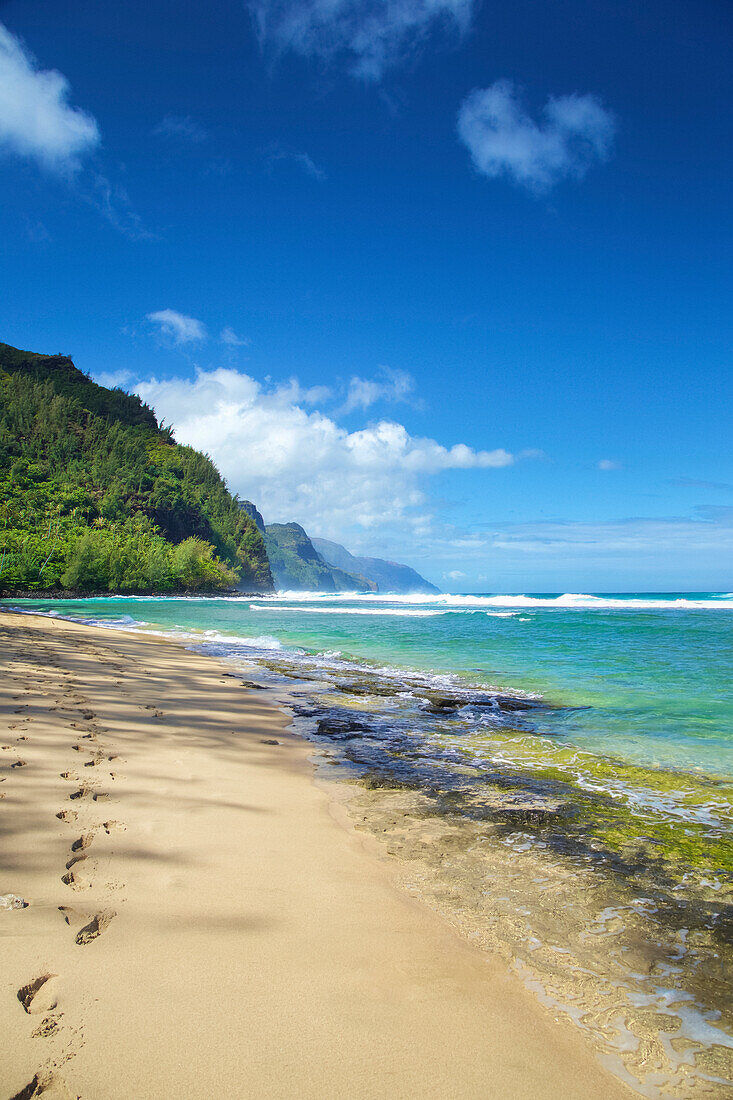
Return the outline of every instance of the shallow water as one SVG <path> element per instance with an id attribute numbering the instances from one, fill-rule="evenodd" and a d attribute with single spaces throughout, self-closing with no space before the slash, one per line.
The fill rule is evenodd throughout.
<path id="1" fill-rule="evenodd" d="M 125 599 L 17 602 L 21 606 L 117 626 L 171 634 L 228 660 L 237 670 L 286 689 L 297 728 L 324 753 L 321 774 L 348 779 L 349 807 L 358 825 L 378 832 L 404 866 L 406 882 L 477 942 L 504 952 L 523 980 L 556 1011 L 562 1011 L 590 1034 L 614 1068 L 648 1096 L 727 1096 L 733 1048 L 733 681 L 733 595 L 710 594 L 414 597 L 390 598 L 293 594 L 255 600 Z"/>

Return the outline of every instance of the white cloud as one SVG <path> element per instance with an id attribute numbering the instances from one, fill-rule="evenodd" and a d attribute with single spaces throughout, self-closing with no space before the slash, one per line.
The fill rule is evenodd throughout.
<path id="1" fill-rule="evenodd" d="M 604 161 L 610 156 L 615 128 L 613 116 L 595 96 L 573 94 L 549 99 L 543 110 L 543 121 L 536 122 L 523 107 L 517 89 L 510 81 L 500 80 L 487 89 L 473 90 L 461 105 L 458 117 L 458 135 L 470 154 L 475 167 L 482 174 L 492 178 L 504 176 L 536 193 L 546 192 L 565 177 L 581 178 L 595 161 Z"/>
<path id="2" fill-rule="evenodd" d="M 291 52 L 328 62 L 343 58 L 354 75 L 365 80 L 379 80 L 385 71 L 415 50 L 432 30 L 441 29 L 464 32 L 470 23 L 474 0 L 248 0 L 261 43 L 280 52 Z"/>
<path id="3" fill-rule="evenodd" d="M 132 376 L 129 370 L 123 369 L 116 371 L 105 371 L 94 373 L 94 380 L 100 385 L 109 388 L 118 388 L 127 387 L 131 380 Z"/>
<path id="4" fill-rule="evenodd" d="M 412 562 L 422 571 L 442 570 L 444 581 L 451 581 L 453 572 L 466 572 L 466 578 L 455 578 L 465 590 L 477 589 L 498 592 L 530 592 L 545 591 L 590 592 L 641 590 L 690 590 L 727 589 L 728 563 L 733 552 L 733 509 L 697 509 L 692 516 L 636 517 L 601 522 L 553 521 L 499 524 L 488 530 L 467 532 L 436 522 L 428 523 L 418 537 L 413 529 L 395 527 L 379 532 L 379 539 L 365 532 L 362 546 L 351 536 L 348 548 L 398 559 L 409 551 Z"/>
<path id="5" fill-rule="evenodd" d="M 433 439 L 414 437 L 400 424 L 387 419 L 350 433 L 331 418 L 308 405 L 313 391 L 301 390 L 296 380 L 269 390 L 245 373 L 223 368 L 198 372 L 194 379 L 138 382 L 136 392 L 173 426 L 177 439 L 211 454 L 233 491 L 255 500 L 269 520 L 300 520 L 322 535 L 339 535 L 350 527 L 375 528 L 394 522 L 418 531 L 426 529 L 426 517 L 414 512 L 426 505 L 424 486 L 429 477 L 449 469 L 491 469 L 513 464 L 515 458 L 505 450 L 477 451 L 461 443 L 447 448 Z"/>
<path id="6" fill-rule="evenodd" d="M 166 115 L 152 132 L 157 136 L 179 139 L 192 144 L 200 144 L 207 140 L 208 135 L 205 129 L 192 116 L 184 116 Z"/>
<path id="7" fill-rule="evenodd" d="M 398 402 L 407 400 L 414 391 L 414 380 L 410 374 L 404 371 L 381 367 L 379 379 L 365 379 L 353 375 L 348 385 L 346 400 L 341 412 L 347 413 L 357 409 L 366 409 L 378 401 Z"/>
<path id="8" fill-rule="evenodd" d="M 93 173 L 89 179 L 86 191 L 82 190 L 81 195 L 88 202 L 118 231 L 132 240 L 156 240 L 156 234 L 150 231 L 143 225 L 142 221 L 132 208 L 129 197 L 124 187 L 111 181 L 104 175 Z"/>
<path id="9" fill-rule="evenodd" d="M 275 145 L 270 147 L 267 153 L 267 164 L 271 169 L 277 162 L 290 162 L 294 164 L 310 177 L 323 182 L 327 177 L 326 172 L 316 164 L 308 153 L 288 150 Z"/>
<path id="10" fill-rule="evenodd" d="M 40 69 L 36 60 L 26 49 L 21 41 L 0 24 L 0 149 L 37 161 L 42 167 L 68 175 L 78 170 L 82 157 L 100 144 L 100 133 L 96 120 L 87 112 L 68 103 L 70 87 L 66 78 L 57 71 Z"/>
<path id="11" fill-rule="evenodd" d="M 707 514 L 704 509 L 697 509 L 697 518 L 673 517 L 640 517 L 596 523 L 576 521 L 535 523 L 510 526 L 492 536 L 490 544 L 493 548 L 535 555 L 581 555 L 589 559 L 593 557 L 631 557 L 638 555 L 656 556 L 680 551 L 691 556 L 706 551 L 724 552 L 733 548 L 733 509 L 730 515 L 724 510 Z"/>
<path id="12" fill-rule="evenodd" d="M 171 339 L 178 345 L 194 342 L 201 342 L 207 338 L 207 331 L 205 325 L 198 320 L 171 309 L 165 309 L 146 314 L 146 319 L 158 327 L 160 334 Z"/>
<path id="13" fill-rule="evenodd" d="M 224 345 L 230 347 L 240 347 L 250 345 L 250 340 L 239 336 L 230 326 L 225 326 L 221 331 L 219 335 L 219 342 Z"/>
<path id="14" fill-rule="evenodd" d="M 465 579 L 467 574 L 460 570 L 455 569 L 443 573 L 443 579 L 450 580 L 458 580 Z"/>
<path id="15" fill-rule="evenodd" d="M 601 459 L 598 463 L 598 469 L 602 471 L 614 471 L 622 469 L 622 464 L 616 461 L 609 459 Z"/>

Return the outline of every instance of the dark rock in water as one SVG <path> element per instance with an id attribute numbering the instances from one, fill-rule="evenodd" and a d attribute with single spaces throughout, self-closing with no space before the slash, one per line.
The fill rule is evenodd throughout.
<path id="1" fill-rule="evenodd" d="M 556 819 L 563 812 L 564 808 L 562 804 L 558 803 L 554 805 L 538 803 L 534 805 L 510 805 L 490 808 L 490 813 L 495 819 L 515 825 L 543 826 Z"/>
<path id="2" fill-rule="evenodd" d="M 492 694 L 468 693 L 464 695 L 453 695 L 428 691 L 421 693 L 427 704 L 422 709 L 428 713 L 439 714 L 449 714 L 467 706 L 475 708 L 487 708 L 506 712 L 523 711 L 537 708 L 540 704 L 534 701 L 512 696 L 500 694 Z"/>
<path id="3" fill-rule="evenodd" d="M 381 772 L 372 771 L 362 776 L 360 781 L 362 785 L 368 789 L 383 789 L 406 790 L 416 789 L 416 784 L 412 781 L 400 778 L 392 774 Z"/>
<path id="4" fill-rule="evenodd" d="M 341 693 L 362 696 L 367 696 L 371 695 L 383 697 L 392 697 L 404 690 L 404 686 L 400 684 L 392 684 L 372 679 L 363 681 L 334 681 L 334 688 Z"/>
<path id="5" fill-rule="evenodd" d="M 467 700 L 454 697 L 440 696 L 426 693 L 427 705 L 422 708 L 429 713 L 438 714 L 451 713 L 455 711 L 466 704 Z"/>
<path id="6" fill-rule="evenodd" d="M 297 717 L 311 718 L 323 713 L 323 708 L 315 705 L 296 703 L 291 701 L 289 704 L 290 711 Z"/>
<path id="7" fill-rule="evenodd" d="M 538 827 L 571 815 L 574 810 L 573 804 L 553 796 L 549 797 L 529 791 L 512 790 L 508 791 L 482 789 L 455 792 L 451 801 L 451 808 L 474 818 L 485 818 L 500 823 Z"/>
<path id="8" fill-rule="evenodd" d="M 502 711 L 519 711 L 535 709 L 542 705 L 545 706 L 548 704 L 539 704 L 538 702 L 513 696 L 501 695 L 497 695 L 493 697 L 493 701 Z"/>
<path id="9" fill-rule="evenodd" d="M 318 720 L 317 731 L 319 735 L 327 737 L 333 740 L 342 741 L 368 736 L 372 732 L 369 725 L 360 720 L 349 717 L 330 716 Z"/>

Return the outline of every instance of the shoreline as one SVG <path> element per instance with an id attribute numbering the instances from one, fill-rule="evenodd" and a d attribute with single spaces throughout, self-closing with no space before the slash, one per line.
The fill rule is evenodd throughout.
<path id="1" fill-rule="evenodd" d="M 266 691 L 249 691 L 216 660 L 188 652 L 177 643 L 40 616 L 2 611 L 0 633 L 9 671 L 1 686 L 5 724 L 0 809 L 8 836 L 0 891 L 27 897 L 28 908 L 0 912 L 3 985 L 0 1010 L 8 1045 L 0 1080 L 9 1095 L 108 1097 L 185 1095 L 332 1096 L 622 1097 L 634 1094 L 601 1067 L 581 1037 L 542 1008 L 498 958 L 465 943 L 435 913 L 396 888 L 384 859 L 355 830 L 333 822 L 342 816 L 313 778 L 312 746 L 297 737 Z"/>

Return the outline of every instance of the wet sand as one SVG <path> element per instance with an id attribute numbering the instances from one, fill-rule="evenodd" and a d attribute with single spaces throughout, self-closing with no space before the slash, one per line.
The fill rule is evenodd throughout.
<path id="1" fill-rule="evenodd" d="M 161 640 L 2 611 L 0 618 L 0 824 L 0 894 L 24 897 L 27 908 L 0 909 L 0 1084 L 4 1096 L 82 1097 L 86 1100 L 138 1097 L 458 1097 L 608 1100 L 635 1095 L 600 1066 L 581 1036 L 534 1000 L 501 957 L 468 945 L 440 916 L 396 887 L 376 844 L 355 829 L 314 780 L 309 746 L 288 732 L 288 719 L 264 692 L 246 688 L 214 661 Z"/>

